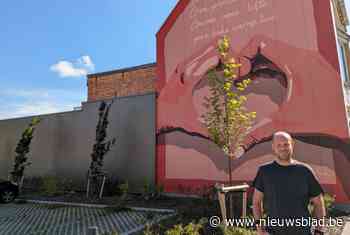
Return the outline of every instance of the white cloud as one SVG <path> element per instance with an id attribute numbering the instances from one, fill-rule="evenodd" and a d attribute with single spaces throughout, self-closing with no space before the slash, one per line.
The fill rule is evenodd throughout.
<path id="1" fill-rule="evenodd" d="M 4 90 L 0 90 L 0 96 L 2 97 L 7 96 L 11 96 L 21 98 L 29 98 L 33 97 L 48 98 L 49 96 L 48 90 L 39 89 L 37 90 L 30 90 L 12 89 L 8 89 Z"/>
<path id="2" fill-rule="evenodd" d="M 67 111 L 72 111 L 75 106 L 72 104 L 63 106 L 62 104 L 54 102 L 55 101 L 28 101 L 23 103 L 17 104 L 13 104 L 9 107 L 7 108 L 11 108 L 11 111 L 7 110 L 3 110 L 5 109 L 3 108 L 0 109 L 0 120 L 5 119 L 24 117 L 39 115 L 47 114 L 56 113 Z"/>
<path id="3" fill-rule="evenodd" d="M 72 62 L 66 60 L 62 60 L 51 66 L 50 65 L 50 70 L 59 74 L 60 77 L 79 77 L 86 76 L 89 72 L 93 72 L 95 68 L 95 66 L 90 57 L 91 56 L 85 55 Z"/>
<path id="4" fill-rule="evenodd" d="M 15 112 L 12 114 L 19 116 L 28 116 L 42 114 L 54 113 L 59 112 L 61 107 L 57 107 L 59 106 L 53 102 L 47 101 L 35 101 L 33 102 L 29 102 L 22 104 L 16 105 L 15 108 Z"/>
<path id="5" fill-rule="evenodd" d="M 67 61 L 59 61 L 58 63 L 51 66 L 50 68 L 53 72 L 57 72 L 61 77 L 77 77 L 86 76 L 88 72 L 87 69 L 83 68 L 76 68 L 71 62 Z"/>
<path id="6" fill-rule="evenodd" d="M 91 56 L 85 55 L 87 56 L 82 56 L 82 57 L 78 59 L 79 63 L 80 63 L 87 68 L 93 71 L 95 68 L 95 66 L 90 57 Z"/>
<path id="7" fill-rule="evenodd" d="M 5 90 L 0 90 L 0 119 L 6 119 L 30 116 L 44 114 L 55 113 L 67 111 L 72 111 L 74 107 L 80 106 L 82 101 L 86 100 L 86 98 L 83 91 L 69 90 L 71 91 L 56 89 L 44 89 L 24 90 L 9 89 Z"/>

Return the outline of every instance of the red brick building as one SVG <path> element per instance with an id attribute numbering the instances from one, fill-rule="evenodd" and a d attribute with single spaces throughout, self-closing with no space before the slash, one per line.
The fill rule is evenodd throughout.
<path id="1" fill-rule="evenodd" d="M 92 74 L 88 75 L 87 83 L 88 89 L 88 102 L 93 101 L 107 99 L 114 97 L 128 96 L 135 95 L 140 95 L 151 92 L 155 92 L 156 65 L 155 63 L 146 64 L 138 66 L 110 71 Z"/>

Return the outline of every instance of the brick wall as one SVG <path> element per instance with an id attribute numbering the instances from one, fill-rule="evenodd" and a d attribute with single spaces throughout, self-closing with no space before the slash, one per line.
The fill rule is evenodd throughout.
<path id="1" fill-rule="evenodd" d="M 88 75 L 87 85 L 88 87 L 88 101 L 94 101 L 104 99 L 108 99 L 117 96 L 123 96 L 138 95 L 147 93 L 155 91 L 156 64 L 152 63 L 135 67 L 100 73 L 92 74 Z"/>

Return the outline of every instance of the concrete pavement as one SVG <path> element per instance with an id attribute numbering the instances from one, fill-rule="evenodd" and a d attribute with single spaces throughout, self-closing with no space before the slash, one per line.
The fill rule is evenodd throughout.
<path id="1" fill-rule="evenodd" d="M 165 212 L 135 210 L 127 211 L 116 211 L 106 208 L 98 208 L 82 207 L 62 205 L 51 205 L 35 203 L 27 203 L 23 204 L 0 204 L 0 234 L 18 235 L 25 234 L 52 235 L 50 234 L 65 235 L 76 235 L 87 234 L 88 227 L 93 226 L 98 226 L 100 234 L 111 234 L 114 232 L 125 235 L 141 230 L 145 226 L 146 222 L 151 223 L 155 223 L 174 214 L 173 213 Z"/>

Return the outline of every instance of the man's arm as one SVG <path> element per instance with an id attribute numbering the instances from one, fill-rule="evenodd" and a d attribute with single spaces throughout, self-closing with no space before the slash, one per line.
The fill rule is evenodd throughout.
<path id="1" fill-rule="evenodd" d="M 262 206 L 264 194 L 258 190 L 256 189 L 254 189 L 253 200 L 253 211 L 254 219 L 257 220 L 261 219 L 263 214 L 263 208 Z M 256 225 L 258 234 L 260 235 L 266 234 L 265 228 L 258 225 Z"/>
<path id="2" fill-rule="evenodd" d="M 310 199 L 314 207 L 313 214 L 313 216 L 317 218 L 318 219 L 322 219 L 326 216 L 326 212 L 325 208 L 324 201 L 322 194 L 319 195 Z M 324 231 L 324 228 L 322 227 L 316 227 L 316 229 L 320 231 Z"/>

